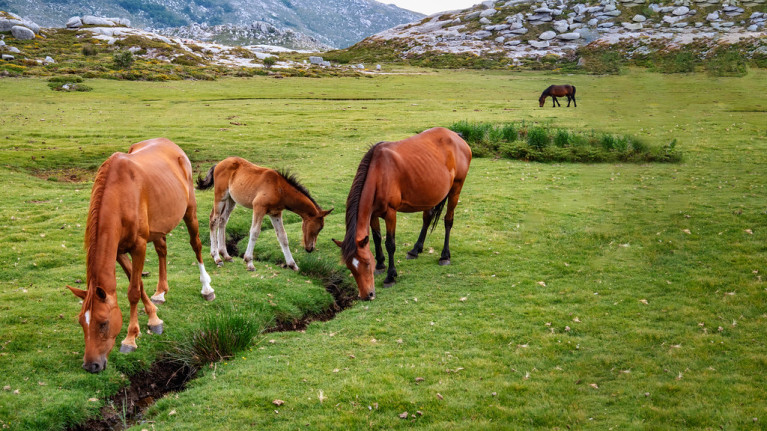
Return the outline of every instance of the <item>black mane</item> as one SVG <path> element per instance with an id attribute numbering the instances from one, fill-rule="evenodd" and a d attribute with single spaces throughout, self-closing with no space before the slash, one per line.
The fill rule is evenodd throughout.
<path id="1" fill-rule="evenodd" d="M 277 169 L 278 174 L 284 178 L 289 184 L 295 188 L 309 199 L 315 206 L 319 208 L 319 206 L 304 185 L 300 183 L 296 175 L 292 173 L 288 168 Z"/>
<path id="2" fill-rule="evenodd" d="M 342 251 L 342 257 L 345 262 L 350 260 L 356 252 L 355 234 L 356 234 L 360 200 L 369 169 L 375 150 L 382 142 L 372 145 L 362 159 L 359 165 L 352 184 L 346 203 L 346 233 L 341 247 Z"/>
<path id="3" fill-rule="evenodd" d="M 542 98 L 549 95 L 552 89 L 553 86 L 554 88 L 554 85 L 551 85 L 543 91 L 541 95 L 541 99 Z"/>

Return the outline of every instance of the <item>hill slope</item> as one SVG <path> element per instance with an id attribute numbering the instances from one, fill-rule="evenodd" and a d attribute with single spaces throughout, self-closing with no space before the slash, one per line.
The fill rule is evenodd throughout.
<path id="1" fill-rule="evenodd" d="M 370 35 L 400 24 L 411 22 L 421 18 L 421 14 L 370 0 L 189 0 L 0 0 L 0 10 L 7 10 L 28 18 L 45 27 L 61 27 L 70 16 L 80 15 L 114 16 L 130 19 L 134 27 L 157 29 L 190 26 L 196 24 L 204 24 L 209 26 L 230 25 L 248 28 L 255 22 L 267 23 L 281 30 L 291 30 L 305 34 L 333 47 L 346 47 Z"/>
<path id="2" fill-rule="evenodd" d="M 747 56 L 767 54 L 765 43 L 765 23 L 767 19 L 767 2 L 763 0 L 751 0 L 737 3 L 741 6 L 727 5 L 715 0 L 666 0 L 661 3 L 638 0 L 550 0 L 541 2 L 530 0 L 506 0 L 502 1 L 488 1 L 468 9 L 434 14 L 418 22 L 399 26 L 374 35 L 349 49 L 347 57 L 359 60 L 367 56 L 397 56 L 404 59 L 443 56 L 495 58 L 507 63 L 517 64 L 523 59 L 542 58 L 552 54 L 561 57 L 571 55 L 586 45 L 601 52 L 617 51 L 627 58 L 684 46 L 699 53 L 706 53 L 712 46 L 746 41 L 749 46 Z"/>

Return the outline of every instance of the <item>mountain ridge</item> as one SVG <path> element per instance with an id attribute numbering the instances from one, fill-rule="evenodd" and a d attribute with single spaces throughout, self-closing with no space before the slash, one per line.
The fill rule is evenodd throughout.
<path id="1" fill-rule="evenodd" d="M 106 16 L 115 16 L 129 19 L 134 27 L 170 33 L 176 28 L 200 25 L 212 27 L 225 25 L 252 29 L 254 23 L 263 22 L 283 32 L 288 30 L 306 35 L 325 45 L 343 48 L 381 31 L 399 25 L 420 19 L 425 15 L 372 0 L 201 0 L 0 0 L 0 9 L 16 13 L 45 27 L 63 27 L 68 17 L 85 15 Z"/>

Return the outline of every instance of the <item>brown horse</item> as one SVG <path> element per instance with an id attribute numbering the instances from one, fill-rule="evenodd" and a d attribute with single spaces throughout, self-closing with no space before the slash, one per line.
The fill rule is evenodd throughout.
<path id="1" fill-rule="evenodd" d="M 333 240 L 342 250 L 342 258 L 357 282 L 360 298 L 367 300 L 375 297 L 373 257 L 369 247 L 369 228 L 372 228 L 376 254 L 375 261 L 375 272 L 383 272 L 385 260 L 381 246 L 379 218 L 384 218 L 386 226 L 386 247 L 389 259 L 387 276 L 383 283 L 385 288 L 394 285 L 397 274 L 394 262 L 396 217 L 397 212 L 423 212 L 423 224 L 419 237 L 412 250 L 407 253 L 409 259 L 416 258 L 423 250 L 424 241 L 430 224 L 435 227 L 446 202 L 444 247 L 439 261 L 440 266 L 450 264 L 449 236 L 453 223 L 454 211 L 469 168 L 472 155 L 470 147 L 459 135 L 445 128 L 433 128 L 407 139 L 395 142 L 380 142 L 369 149 L 360 163 L 347 199 L 346 218 L 346 233 L 343 242 Z"/>
<path id="2" fill-rule="evenodd" d="M 157 317 L 157 308 L 152 302 L 162 303 L 168 288 L 166 266 L 166 235 L 183 219 L 189 232 L 191 245 L 195 251 L 203 287 L 201 293 L 205 299 L 212 300 L 215 296 L 202 260 L 191 165 L 183 150 L 167 139 L 159 138 L 133 144 L 128 153 L 115 153 L 102 164 L 98 171 L 93 185 L 85 235 L 87 291 L 66 286 L 84 302 L 78 318 L 85 335 L 85 348 L 83 368 L 92 373 L 100 372 L 106 367 L 108 355 L 122 326 L 122 314 L 117 302 L 116 289 L 115 260 L 122 267 L 129 279 L 128 297 L 130 304 L 130 318 L 127 335 L 121 344 L 120 352 L 127 353 L 137 349 L 136 340 L 140 333 L 137 306 L 139 299 L 143 302 L 151 331 L 158 334 L 162 333 L 164 322 Z M 153 242 L 159 258 L 159 279 L 156 292 L 151 300 L 145 292 L 141 278 L 147 245 Z"/>
<path id="3" fill-rule="evenodd" d="M 577 106 L 575 97 L 576 91 L 576 87 L 571 85 L 551 85 L 545 90 L 544 90 L 539 99 L 539 106 L 543 108 L 546 97 L 551 97 L 553 102 L 553 107 L 561 106 L 556 97 L 567 97 L 568 103 L 567 107 L 569 107 L 571 100 L 576 108 Z"/>
<path id="4" fill-rule="evenodd" d="M 285 258 L 287 266 L 297 271 L 299 269 L 292 257 L 282 219 L 282 210 L 287 209 L 299 215 L 302 219 L 302 245 L 308 253 L 314 250 L 318 234 L 324 226 L 324 217 L 334 209 L 322 210 L 303 185 L 289 172 L 281 172 L 258 166 L 240 157 L 230 157 L 211 167 L 205 179 L 198 178 L 198 189 L 206 190 L 215 184 L 215 200 L 210 216 L 211 255 L 219 266 L 224 265 L 220 255 L 227 261 L 232 260 L 226 249 L 225 240 L 225 231 L 228 220 L 236 203 L 253 210 L 252 224 L 250 229 L 248 246 L 244 255 L 244 260 L 249 271 L 256 270 L 252 262 L 254 245 L 260 233 L 262 221 L 265 215 L 269 215 Z"/>

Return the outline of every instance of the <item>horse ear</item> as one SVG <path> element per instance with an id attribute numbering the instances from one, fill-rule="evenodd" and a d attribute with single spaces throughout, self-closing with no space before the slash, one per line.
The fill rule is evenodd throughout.
<path id="1" fill-rule="evenodd" d="M 324 217 L 331 213 L 334 209 L 334 208 L 329 209 L 331 210 L 323 211 L 322 217 Z"/>
<path id="2" fill-rule="evenodd" d="M 100 287 L 96 287 L 95 293 L 101 300 L 105 300 L 106 298 L 106 292 Z"/>
<path id="3" fill-rule="evenodd" d="M 339 247 L 343 247 L 342 246 L 343 243 L 341 241 L 334 239 L 331 240 Z"/>
<path id="4" fill-rule="evenodd" d="M 367 246 L 369 242 L 369 236 L 366 236 L 366 237 L 359 241 L 358 242 L 358 247 L 362 248 Z"/>
<path id="5" fill-rule="evenodd" d="M 75 288 L 71 286 L 67 285 L 66 287 L 76 296 L 84 300 L 87 294 L 87 290 L 83 290 Z"/>

